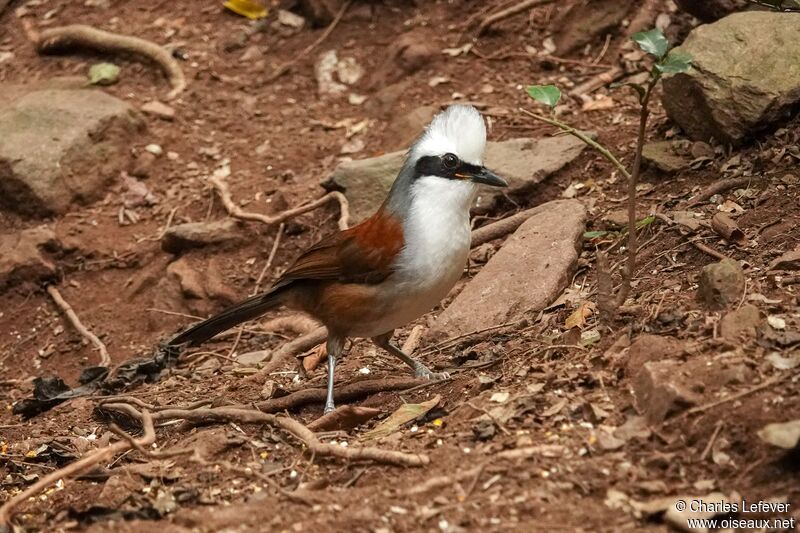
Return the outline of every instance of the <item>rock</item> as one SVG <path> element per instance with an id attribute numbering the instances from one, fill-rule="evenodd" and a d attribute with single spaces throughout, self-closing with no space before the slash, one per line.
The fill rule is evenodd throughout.
<path id="1" fill-rule="evenodd" d="M 10 209 L 29 215 L 44 216 L 67 211 L 73 202 L 93 200 L 103 195 L 105 184 L 116 176 L 124 169 L 132 139 L 145 125 L 140 117 L 127 103 L 100 91 L 88 90 L 44 90 L 25 94 L 0 110 L 0 192 L 0 202 Z"/>
<path id="2" fill-rule="evenodd" d="M 578 3 L 568 8 L 560 18 L 560 23 L 556 25 L 558 32 L 554 40 L 558 55 L 566 56 L 577 50 L 592 41 L 595 37 L 604 35 L 617 28 L 631 9 L 632 4 L 627 0 L 598 0 L 588 3 Z"/>
<path id="3" fill-rule="evenodd" d="M 522 138 L 487 143 L 484 165 L 509 181 L 509 187 L 500 191 L 490 188 L 482 188 L 476 198 L 475 208 L 487 209 L 499 194 L 521 194 L 576 159 L 586 147 L 583 142 L 570 136 L 560 136 L 537 139 L 526 139 Z M 341 163 L 330 178 L 335 184 L 345 189 L 345 194 L 350 202 L 351 216 L 354 222 L 359 222 L 374 213 L 384 200 L 405 159 L 405 151 L 400 151 L 373 158 Z"/>
<path id="4" fill-rule="evenodd" d="M 243 241 L 243 236 L 239 233 L 236 221 L 232 219 L 226 219 L 218 221 L 185 223 L 172 226 L 166 231 L 160 244 L 163 250 L 170 253 L 179 254 L 189 249 L 227 243 L 237 243 Z"/>
<path id="5" fill-rule="evenodd" d="M 559 200 L 540 205 L 533 216 L 523 223 L 447 308 L 440 315 L 431 329 L 432 337 L 441 337 L 461 334 L 521 318 L 525 313 L 536 312 L 552 302 L 569 283 L 577 261 L 586 218 L 586 208 L 577 200 Z"/>
<path id="6" fill-rule="evenodd" d="M 676 338 L 664 336 L 648 334 L 644 334 L 637 337 L 631 344 L 628 351 L 628 356 L 626 368 L 626 374 L 634 379 L 646 363 L 652 361 L 661 361 L 680 354 L 684 351 L 684 343 Z"/>
<path id="7" fill-rule="evenodd" d="M 721 320 L 719 324 L 719 332 L 721 337 L 730 341 L 735 341 L 744 336 L 745 337 L 751 338 L 756 336 L 757 329 L 761 323 L 761 318 L 758 308 L 750 304 L 744 304 L 741 308 L 727 313 Z"/>
<path id="8" fill-rule="evenodd" d="M 331 23 L 333 19 L 340 9 L 345 0 L 299 0 L 299 6 L 302 13 L 312 21 L 315 26 L 325 26 Z"/>
<path id="9" fill-rule="evenodd" d="M 663 422 L 666 418 L 698 403 L 700 398 L 681 382 L 683 378 L 680 372 L 680 364 L 672 361 L 651 361 L 644 364 L 641 369 L 637 372 L 632 384 L 636 408 L 647 420 L 651 424 L 655 425 Z"/>
<path id="10" fill-rule="evenodd" d="M 341 94 L 347 91 L 347 86 L 335 80 L 333 75 L 336 73 L 339 62 L 338 56 L 336 50 L 329 50 L 320 55 L 315 65 L 314 70 L 320 96 L 335 95 Z"/>
<path id="11" fill-rule="evenodd" d="M 426 66 L 430 65 L 440 54 L 440 50 L 434 45 L 435 39 L 426 31 L 415 30 L 401 35 L 387 46 L 385 55 L 378 68 L 372 74 L 369 81 L 368 88 L 375 89 L 395 83 Z"/>
<path id="12" fill-rule="evenodd" d="M 642 155 L 643 161 L 647 164 L 652 166 L 665 173 L 672 174 L 689 168 L 691 160 L 677 153 L 675 149 L 674 144 L 670 141 L 659 141 L 647 143 L 643 146 Z"/>
<path id="13" fill-rule="evenodd" d="M 724 143 L 739 144 L 758 131 L 771 127 L 788 117 L 800 100 L 800 70 L 795 59 L 800 56 L 800 41 L 797 37 L 800 26 L 800 18 L 782 13 L 753 11 L 733 14 L 714 23 L 697 27 L 677 50 L 692 55 L 694 67 L 687 72 L 668 76 L 664 78 L 663 103 L 669 117 L 680 126 L 692 139 L 707 141 L 712 138 Z"/>
<path id="14" fill-rule="evenodd" d="M 148 151 L 141 151 L 133 161 L 130 167 L 130 174 L 133 176 L 144 179 L 149 177 L 151 168 L 153 164 L 157 160 L 157 156 Z"/>
<path id="15" fill-rule="evenodd" d="M 699 282 L 698 293 L 698 298 L 711 309 L 722 309 L 740 301 L 744 290 L 745 280 L 744 272 L 738 262 L 730 259 L 726 259 L 719 262 L 708 265 L 702 269 Z"/>
<path id="16" fill-rule="evenodd" d="M 60 246 L 55 234 L 51 228 L 43 226 L 33 228 L 9 234 L 0 234 L 0 292 L 21 283 L 30 282 L 38 283 L 56 275 L 56 266 L 45 255 L 43 251 L 56 251 Z"/>
<path id="17" fill-rule="evenodd" d="M 800 246 L 797 246 L 794 250 L 786 252 L 770 263 L 769 270 L 800 270 Z"/>
<path id="18" fill-rule="evenodd" d="M 800 420 L 794 420 L 783 423 L 776 423 L 768 424 L 758 431 L 759 437 L 764 441 L 774 446 L 790 450 L 797 448 L 800 441 Z"/>
<path id="19" fill-rule="evenodd" d="M 399 151 L 372 158 L 345 162 L 338 165 L 331 178 L 332 183 L 345 189 L 345 195 L 349 201 L 350 213 L 352 223 L 359 223 L 376 211 L 386 198 L 387 194 L 405 159 L 405 152 Z"/>
<path id="20" fill-rule="evenodd" d="M 150 101 L 141 106 L 140 109 L 144 114 L 150 115 L 169 121 L 174 120 L 176 112 L 172 107 L 158 101 Z"/>
<path id="21" fill-rule="evenodd" d="M 384 133 L 384 137 L 383 148 L 387 151 L 406 150 L 428 125 L 439 110 L 439 108 L 434 106 L 424 106 L 413 109 L 411 112 L 396 114 Z"/>
<path id="22" fill-rule="evenodd" d="M 692 0 L 676 0 L 675 2 L 681 10 L 697 18 L 705 23 L 713 22 L 730 14 L 743 9 L 748 6 L 747 0 L 706 0 L 702 1 Z"/>
<path id="23" fill-rule="evenodd" d="M 206 296 L 202 275 L 190 265 L 190 264 L 184 257 L 175 261 L 168 266 L 167 271 L 168 276 L 174 278 L 180 286 L 182 295 L 188 299 L 204 299 Z"/>

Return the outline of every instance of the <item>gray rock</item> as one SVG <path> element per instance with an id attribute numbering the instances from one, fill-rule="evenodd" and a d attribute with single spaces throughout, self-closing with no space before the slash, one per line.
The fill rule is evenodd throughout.
<path id="1" fill-rule="evenodd" d="M 770 263 L 769 270 L 800 270 L 800 246 L 797 246 L 794 250 L 786 252 L 774 260 Z"/>
<path id="2" fill-rule="evenodd" d="M 664 360 L 681 354 L 685 349 L 684 342 L 678 339 L 671 337 L 648 334 L 644 334 L 637 337 L 631 344 L 628 350 L 628 358 L 626 366 L 626 374 L 632 377 L 636 376 L 647 362 Z"/>
<path id="3" fill-rule="evenodd" d="M 636 374 L 632 384 L 636 408 L 647 420 L 651 424 L 659 424 L 669 417 L 700 402 L 701 397 L 689 389 L 682 381 L 684 379 L 680 371 L 681 364 L 671 361 L 651 361 L 644 364 Z"/>
<path id="4" fill-rule="evenodd" d="M 656 168 L 661 171 L 670 174 L 675 173 L 690 167 L 691 159 L 685 157 L 676 152 L 674 145 L 671 141 L 658 141 L 645 144 L 642 151 L 642 158 L 645 163 Z"/>
<path id="5" fill-rule="evenodd" d="M 488 142 L 484 162 L 487 167 L 508 180 L 509 188 L 501 191 L 495 188 L 482 188 L 476 199 L 475 209 L 487 209 L 500 193 L 523 193 L 576 159 L 586 147 L 583 142 L 570 136 L 559 136 L 539 139 L 512 139 L 503 142 Z M 342 163 L 336 169 L 331 178 L 334 183 L 343 188 L 350 203 L 351 215 L 354 222 L 360 222 L 375 212 L 384 200 L 404 161 L 405 152 L 399 151 L 373 158 Z"/>
<path id="6" fill-rule="evenodd" d="M 9 234 L 0 234 L 0 291 L 25 282 L 37 282 L 56 276 L 56 266 L 42 251 L 56 251 L 60 246 L 55 234 L 51 228 L 43 226 L 33 228 Z"/>
<path id="7" fill-rule="evenodd" d="M 723 309 L 740 301 L 744 290 L 745 280 L 744 272 L 738 262 L 730 259 L 726 259 L 719 262 L 708 265 L 702 269 L 699 282 L 698 293 L 698 298 L 711 309 Z"/>
<path id="8" fill-rule="evenodd" d="M 720 320 L 719 329 L 720 336 L 725 339 L 730 341 L 734 341 L 738 340 L 742 337 L 755 337 L 757 329 L 761 323 L 761 318 L 758 308 L 750 304 L 745 304 L 739 309 L 732 311 L 727 314 Z"/>
<path id="9" fill-rule="evenodd" d="M 394 180 L 402 166 L 405 156 L 405 152 L 399 151 L 372 158 L 345 162 L 337 166 L 331 178 L 335 184 L 345 189 L 345 195 L 349 202 L 350 214 L 352 223 L 359 223 L 375 212 L 385 199 Z"/>
<path id="10" fill-rule="evenodd" d="M 669 117 L 683 128 L 693 139 L 706 141 L 712 138 L 722 142 L 738 144 L 754 133 L 770 127 L 787 118 L 800 100 L 800 71 L 797 60 L 800 55 L 800 17 L 782 13 L 754 11 L 733 14 L 713 23 L 695 28 L 678 50 L 692 55 L 695 65 L 688 72 L 667 76 L 664 81 L 663 103 Z"/>
<path id="11" fill-rule="evenodd" d="M 105 184 L 125 168 L 129 147 L 134 136 L 143 129 L 144 124 L 139 115 L 125 102 L 100 91 L 88 90 L 45 90 L 33 92 L 22 96 L 0 109 L 0 189 L 0 200 L 7 207 L 23 214 L 41 216 L 65 212 L 74 201 L 89 201 L 102 196 Z"/>
<path id="12" fill-rule="evenodd" d="M 447 308 L 441 313 L 431 330 L 432 337 L 441 337 L 461 334 L 521 318 L 527 313 L 538 311 L 552 302 L 569 283 L 578 257 L 587 214 L 584 206 L 577 200 L 560 200 L 547 203 L 535 208 L 539 211 L 522 224 Z"/>
<path id="13" fill-rule="evenodd" d="M 237 222 L 231 218 L 217 221 L 185 223 L 173 226 L 166 231 L 161 242 L 162 249 L 167 252 L 178 254 L 190 249 L 203 247 L 218 244 L 242 242 L 243 237 L 237 229 Z"/>

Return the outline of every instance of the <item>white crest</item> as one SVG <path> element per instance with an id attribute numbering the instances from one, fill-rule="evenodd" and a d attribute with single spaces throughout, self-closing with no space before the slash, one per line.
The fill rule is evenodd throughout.
<path id="1" fill-rule="evenodd" d="M 484 120 L 480 114 L 473 106 L 463 105 L 451 105 L 444 111 L 435 116 L 425 132 L 411 148 L 411 158 L 415 160 L 421 157 L 433 155 L 438 156 L 448 153 L 453 153 L 465 162 L 478 165 L 482 164 L 486 141 L 486 130 Z"/>

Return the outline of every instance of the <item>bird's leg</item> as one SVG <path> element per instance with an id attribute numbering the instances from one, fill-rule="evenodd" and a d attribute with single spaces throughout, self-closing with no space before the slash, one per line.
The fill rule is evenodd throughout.
<path id="1" fill-rule="evenodd" d="M 400 359 L 414 370 L 415 376 L 426 379 L 436 380 L 445 379 L 449 379 L 449 374 L 445 372 L 435 373 L 428 368 L 421 362 L 416 360 L 404 353 L 401 349 L 391 342 L 393 331 L 388 333 L 371 339 L 377 346 Z"/>
<path id="2" fill-rule="evenodd" d="M 330 334 L 327 341 L 328 363 L 328 371 L 327 396 L 324 411 L 324 413 L 329 413 L 335 409 L 334 402 L 334 377 L 336 361 L 336 358 L 341 355 L 344 344 L 344 338 Z"/>

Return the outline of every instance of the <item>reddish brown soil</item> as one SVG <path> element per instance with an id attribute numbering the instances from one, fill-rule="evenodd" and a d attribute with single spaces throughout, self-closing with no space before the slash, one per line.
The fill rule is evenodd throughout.
<path id="1" fill-rule="evenodd" d="M 781 349 L 762 339 L 730 344 L 716 337 L 719 314 L 706 311 L 695 298 L 699 269 L 714 260 L 657 220 L 642 232 L 643 249 L 631 301 L 614 329 L 602 328 L 602 341 L 586 350 L 539 350 L 543 342 L 559 341 L 573 302 L 531 317 L 529 327 L 497 333 L 426 357 L 432 365 L 453 368 L 455 359 L 488 363 L 456 374 L 455 380 L 406 394 L 382 393 L 360 403 L 391 412 L 403 402 L 420 402 L 441 394 L 443 424 L 422 423 L 377 443 L 384 448 L 429 453 L 432 465 L 418 470 L 309 457 L 288 436 L 254 425 L 168 426 L 157 429 L 158 449 L 197 448 L 200 457 L 176 457 L 138 472 L 71 481 L 25 505 L 15 520 L 29 530 L 148 531 L 559 531 L 663 530 L 659 518 L 638 518 L 605 502 L 611 489 L 641 500 L 681 494 L 737 493 L 749 500 L 782 499 L 800 509 L 796 456 L 763 443 L 755 433 L 766 423 L 796 418 L 800 408 L 797 383 L 791 379 L 703 412 L 670 420 L 612 450 L 597 441 L 598 425 L 619 426 L 635 413 L 624 351 L 607 350 L 621 336 L 655 333 L 677 338 L 686 351 L 669 357 L 706 371 L 684 378 L 699 379 L 704 404 L 753 387 L 777 372 L 763 357 Z M 296 205 L 319 196 L 344 141 L 344 132 L 319 126 L 348 118 L 372 120 L 361 157 L 378 154 L 392 141 L 383 134 L 389 121 L 419 106 L 445 104 L 457 91 L 492 115 L 491 139 L 548 135 L 550 128 L 522 117 L 515 109 L 530 102 L 521 87 L 531 83 L 580 83 L 595 71 L 570 63 L 551 70 L 517 52 L 549 35 L 549 8 L 536 11 L 534 19 L 514 18 L 476 43 L 481 54 L 499 53 L 496 58 L 439 56 L 416 73 L 396 76 L 407 83 L 394 102 L 378 104 L 374 89 L 361 91 L 372 99 L 362 106 L 318 98 L 310 57 L 275 82 L 264 82 L 275 66 L 298 55 L 322 30 L 258 33 L 250 42 L 266 51 L 255 60 L 241 61 L 244 50 L 225 52 L 222 45 L 244 26 L 243 19 L 222 10 L 218 1 L 138 2 L 126 0 L 102 10 L 74 2 L 45 3 L 30 8 L 39 23 L 48 10 L 58 7 L 49 24 L 82 22 L 163 42 L 179 42 L 190 58 L 182 63 L 190 85 L 178 102 L 175 122 L 148 119 L 148 133 L 132 151 L 136 155 L 152 142 L 179 157 L 157 159 L 146 182 L 160 200 L 156 207 L 136 209 L 140 222 L 122 227 L 118 221 L 122 187 L 116 185 L 106 198 L 54 220 L 59 237 L 72 249 L 57 259 L 64 276 L 59 288 L 84 322 L 106 342 L 115 363 L 144 354 L 191 319 L 161 312 L 168 309 L 203 315 L 221 307 L 221 302 L 176 303 L 158 287 L 170 257 L 155 240 L 173 208 L 176 222 L 222 219 L 227 215 L 203 178 L 217 165 L 210 153 L 232 160 L 231 192 L 252 211 L 275 212 L 271 205 Z M 74 384 L 82 368 L 97 363 L 97 354 L 63 320 L 41 287 L 19 287 L 0 296 L 1 439 L 9 452 L 0 456 L 0 496 L 4 499 L 62 463 L 52 451 L 78 457 L 96 445 L 82 436 L 107 434 L 106 423 L 93 417 L 94 398 L 74 400 L 25 422 L 11 415 L 11 404 L 31 394 L 33 377 L 56 374 Z M 737 221 L 755 244 L 737 249 L 702 229 L 707 245 L 748 264 L 748 292 L 779 303 L 754 302 L 765 315 L 781 315 L 791 331 L 799 327 L 797 285 L 780 286 L 765 268 L 776 255 L 797 245 L 797 186 L 778 181 L 798 163 L 779 150 L 798 143 L 800 127 L 796 120 L 782 133 L 740 150 L 743 162 L 753 164 L 757 198 L 737 200 L 746 210 Z M 384 65 L 387 45 L 407 30 L 420 33 L 436 49 L 454 46 L 467 18 L 481 10 L 483 2 L 419 2 L 417 9 L 400 0 L 352 10 L 321 48 L 356 57 L 370 74 Z M 12 10 L 0 16 L 0 45 L 17 56 L 0 66 L 1 82 L 21 83 L 84 72 L 96 60 L 111 60 L 123 67 L 121 81 L 107 91 L 136 105 L 163 97 L 169 88 L 158 70 L 130 58 L 89 53 L 42 57 L 32 51 Z M 243 379 L 236 367 L 222 358 L 221 364 L 182 365 L 164 380 L 129 391 L 131 395 L 158 404 L 185 404 L 212 397 L 219 404 L 261 400 L 261 384 Z M 602 158 L 588 153 L 526 197 L 510 199 L 489 215 L 496 217 L 558 197 L 570 183 L 585 183 L 579 195 L 590 208 L 593 229 L 602 228 L 603 214 L 624 207 L 625 185 Z M 250 292 L 272 246 L 275 229 L 247 222 L 247 245 L 191 251 L 184 256 L 202 272 L 214 264 L 226 285 L 239 296 Z M 598 131 L 600 140 L 630 160 L 637 119 L 635 100 L 624 92 L 612 91 L 613 108 L 581 113 L 579 102 L 570 102 L 562 118 L 584 129 Z M 666 212 L 697 189 L 716 181 L 729 155 L 720 155 L 710 166 L 671 177 L 646 172 L 641 205 Z M 302 249 L 336 228 L 337 210 L 333 205 L 292 221 L 269 274 L 280 273 Z M 375 378 L 405 372 L 382 361 L 368 343 L 356 342 L 339 370 L 341 384 L 358 378 L 358 369 L 369 365 Z M 504 390 L 518 408 L 485 442 L 476 438 L 477 417 L 497 405 L 489 397 Z M 586 243 L 574 289 L 584 299 L 595 300 L 594 243 Z M 477 475 L 419 496 L 407 491 L 431 477 L 456 474 L 486 461 Z M 243 469 L 259 468 L 287 490 L 301 489 L 312 505 L 292 501 Z M 492 459 L 498 451 L 544 444 L 555 445 L 550 452 L 516 460 Z M 279 337 L 245 334 L 237 353 L 279 345 Z M 656 103 L 650 129 L 652 137 L 661 139 L 671 126 Z M 172 493 L 178 504 L 162 516 L 154 507 L 158 493 Z M 16 230 L 37 223 L 0 212 L 0 225 Z M 726 381 L 719 377 L 722 355 L 744 378 Z M 114 462 L 116 469 L 149 462 L 132 452 Z M 291 414 L 308 423 L 321 413 L 316 404 Z M 231 337 L 204 347 L 227 355 Z M 309 374 L 310 384 L 322 384 L 326 373 L 320 367 Z M 285 388 L 300 387 L 286 373 L 274 377 Z M 427 83 L 433 76 L 448 76 L 451 82 L 432 87 Z M 43 443 L 50 448 L 38 457 L 25 457 Z M 703 453 L 719 423 L 712 453 Z M 356 447 L 361 430 L 343 438 Z M 710 218 L 714 206 L 695 209 Z M 481 386 L 479 375 L 495 381 Z"/>

